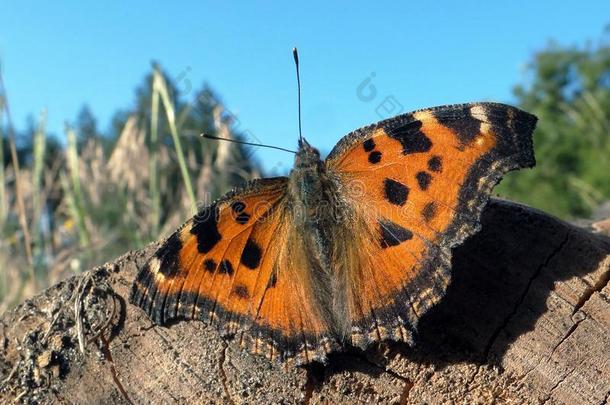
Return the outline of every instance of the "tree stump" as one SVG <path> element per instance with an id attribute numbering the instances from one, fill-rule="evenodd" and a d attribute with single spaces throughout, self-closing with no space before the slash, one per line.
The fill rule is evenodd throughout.
<path id="1" fill-rule="evenodd" d="M 137 270 L 156 249 L 157 244 L 126 254 L 110 263 L 64 281 L 0 317 L 0 402 L 138 403 L 161 402 L 236 403 L 497 403 L 608 404 L 610 387 L 610 239 L 526 207 L 499 200 L 492 200 L 482 215 L 483 229 L 453 252 L 453 279 L 443 300 L 422 318 L 415 347 L 383 342 L 365 352 L 353 349 L 331 355 L 329 364 L 286 368 L 242 351 L 236 342 L 221 339 L 215 329 L 197 321 L 178 322 L 168 327 L 154 326 L 140 309 L 129 304 L 126 297 Z"/>

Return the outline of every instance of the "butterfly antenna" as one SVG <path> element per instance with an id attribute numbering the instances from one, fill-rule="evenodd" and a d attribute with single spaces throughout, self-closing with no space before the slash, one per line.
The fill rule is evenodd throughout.
<path id="1" fill-rule="evenodd" d="M 297 82 L 298 94 L 298 118 L 299 134 L 299 138 L 301 144 L 303 141 L 302 133 L 301 128 L 301 89 L 300 82 L 299 65 L 298 52 L 296 47 L 294 47 L 293 50 L 293 55 L 295 63 L 296 69 Z"/>
<path id="2" fill-rule="evenodd" d="M 219 137 L 203 133 L 200 136 L 207 139 L 217 140 L 230 142 L 240 144 L 253 146 L 269 148 L 283 151 L 295 154 L 298 152 L 292 150 L 276 146 L 257 143 L 248 142 L 234 139 Z"/>

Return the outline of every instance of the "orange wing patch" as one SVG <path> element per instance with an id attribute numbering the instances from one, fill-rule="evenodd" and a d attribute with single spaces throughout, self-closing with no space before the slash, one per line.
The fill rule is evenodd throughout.
<path id="1" fill-rule="evenodd" d="M 171 319 L 197 319 L 217 326 L 223 334 L 239 334 L 241 342 L 252 352 L 262 354 L 271 359 L 277 358 L 284 359 L 296 357 L 297 361 L 304 363 L 323 358 L 336 344 L 329 335 L 328 326 L 311 298 L 312 292 L 308 290 L 307 269 L 286 263 L 289 256 L 295 257 L 295 253 L 287 252 L 285 242 L 291 229 L 284 205 L 286 178 L 258 182 L 241 192 L 233 193 L 201 211 L 167 239 L 150 261 L 141 269 L 132 288 L 131 301 L 144 309 L 155 323 L 162 324 Z"/>
<path id="2" fill-rule="evenodd" d="M 481 211 L 488 199 L 492 188 L 506 171 L 534 164 L 530 138 L 536 121 L 534 116 L 504 105 L 483 103 L 443 107 L 419 111 L 394 118 L 352 133 L 340 142 L 327 159 L 328 168 L 336 174 L 354 211 L 360 233 L 374 235 L 370 237 L 354 236 L 356 262 L 363 264 L 350 269 L 359 283 L 354 283 L 348 297 L 349 316 L 352 320 L 352 343 L 362 346 L 380 338 L 409 341 L 419 318 L 443 296 L 449 282 L 450 249 L 476 231 Z"/>

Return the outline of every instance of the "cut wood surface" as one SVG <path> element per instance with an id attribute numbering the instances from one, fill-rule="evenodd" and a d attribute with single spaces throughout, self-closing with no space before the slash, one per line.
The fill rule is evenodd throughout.
<path id="1" fill-rule="evenodd" d="M 196 321 L 176 323 L 166 327 L 153 325 L 142 311 L 126 301 L 136 271 L 154 251 L 158 244 L 128 253 L 113 262 L 66 280 L 0 317 L 0 402 L 133 403 L 195 402 L 200 403 L 490 403 L 608 404 L 610 389 L 610 239 L 532 209 L 493 199 L 482 215 L 482 231 L 453 251 L 453 280 L 443 300 L 421 319 L 415 348 L 386 342 L 364 352 L 354 349 L 332 355 L 327 365 L 286 368 L 242 351 L 237 342 L 221 339 L 215 329 Z"/>

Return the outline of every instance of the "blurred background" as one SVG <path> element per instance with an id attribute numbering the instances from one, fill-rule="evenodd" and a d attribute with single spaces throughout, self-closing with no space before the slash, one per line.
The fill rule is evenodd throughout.
<path id="1" fill-rule="evenodd" d="M 508 174 L 494 193 L 536 207 L 568 220 L 610 217 L 610 2 L 592 0 L 581 6 L 552 2 L 428 2 L 406 4 L 314 1 L 280 6 L 267 2 L 191 2 L 157 5 L 139 1 L 96 4 L 4 1 L 0 7 L 0 313 L 55 282 L 168 235 L 201 206 L 243 182 L 256 177 L 288 174 L 294 156 L 283 152 L 200 139 L 200 132 L 295 149 L 298 134 L 295 72 L 290 49 L 298 45 L 301 59 L 304 136 L 326 154 L 344 134 L 361 126 L 414 109 L 459 102 L 492 101 L 511 103 L 537 115 L 540 120 L 535 135 L 536 169 Z"/>

